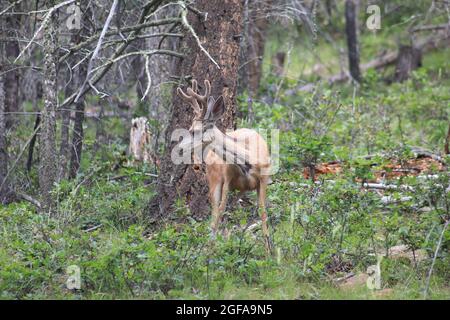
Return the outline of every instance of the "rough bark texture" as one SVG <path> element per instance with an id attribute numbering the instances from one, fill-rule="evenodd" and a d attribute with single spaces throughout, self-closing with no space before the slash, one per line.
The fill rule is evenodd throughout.
<path id="1" fill-rule="evenodd" d="M 447 134 L 445 141 L 444 152 L 447 156 L 448 155 L 450 154 L 450 121 L 449 124 Z"/>
<path id="2" fill-rule="evenodd" d="M 353 79 L 359 82 L 361 80 L 361 76 L 359 64 L 359 51 L 357 30 L 356 9 L 355 0 L 346 0 L 345 5 L 346 34 L 347 40 L 348 51 L 349 65 L 349 70 L 351 75 Z"/>
<path id="3" fill-rule="evenodd" d="M 245 3 L 244 13 L 245 19 L 244 32 L 244 36 L 242 48 L 240 67 L 240 87 L 248 89 L 251 97 L 255 96 L 257 93 L 262 75 L 262 62 L 264 54 L 265 43 L 268 24 L 268 20 L 266 15 L 272 3 L 272 0 L 254 1 L 247 0 Z"/>
<path id="4" fill-rule="evenodd" d="M 239 35 L 242 30 L 242 21 L 243 5 L 241 0 L 200 0 L 195 2 L 195 6 L 201 11 L 208 14 L 206 21 L 190 11 L 188 15 L 188 20 L 198 35 L 202 44 L 220 66 L 219 70 L 200 49 L 192 35 L 186 32 L 187 36 L 181 41 L 181 51 L 187 56 L 175 67 L 174 74 L 184 79 L 188 77 L 197 79 L 201 85 L 200 90 L 204 90 L 203 85 L 204 78 L 210 80 L 212 87 L 212 95 L 216 97 L 223 95 L 226 106 L 226 110 L 219 127 L 230 129 L 234 128 L 234 115 L 236 110 L 235 99 L 237 84 L 237 79 L 239 47 Z M 166 217 L 173 211 L 173 205 L 177 198 L 183 198 L 195 218 L 203 218 L 208 215 L 210 209 L 207 193 L 208 189 L 205 176 L 202 170 L 195 171 L 192 166 L 182 165 L 175 165 L 171 160 L 171 152 L 176 143 L 170 141 L 172 132 L 178 128 L 188 128 L 192 125 L 193 112 L 190 106 L 184 103 L 173 89 L 173 108 L 170 121 L 166 133 L 166 152 L 162 161 L 158 184 L 158 194 L 150 204 L 150 212 L 153 218 Z"/>
<path id="5" fill-rule="evenodd" d="M 69 106 L 61 110 L 61 139 L 60 150 L 59 173 L 58 180 L 66 178 L 68 174 L 68 166 L 71 152 L 70 149 L 69 137 L 70 119 L 71 110 L 72 106 Z M 79 76 L 79 69 L 77 69 L 71 73 L 67 72 L 67 82 L 65 89 L 65 96 L 66 98 L 73 94 L 78 87 L 81 83 Z M 78 44 L 80 41 L 80 37 L 79 33 L 74 33 L 71 37 L 71 46 Z"/>
<path id="6" fill-rule="evenodd" d="M 43 47 L 44 55 L 44 72 L 43 91 L 44 107 L 42 113 L 42 123 L 40 141 L 40 159 L 39 182 L 42 199 L 42 209 L 45 211 L 52 211 L 54 200 L 50 193 L 57 176 L 56 132 L 56 117 L 57 95 L 57 37 L 57 13 L 55 12 L 44 29 Z M 54 3 L 48 4 L 53 5 Z"/>
<path id="7" fill-rule="evenodd" d="M 6 116 L 4 112 L 6 111 L 5 97 L 4 86 L 4 76 L 0 74 L 0 202 L 2 205 L 5 201 L 6 191 L 6 184 L 4 180 L 6 177 L 8 168 L 7 163 L 8 159 L 7 152 L 6 129 Z M 0 44 L 0 73 L 4 71 L 3 64 L 3 50 Z"/>
<path id="8" fill-rule="evenodd" d="M 73 126 L 72 143 L 70 150 L 70 155 L 69 178 L 75 178 L 79 170 L 82 152 L 84 132 L 83 131 L 83 124 L 85 116 L 85 108 L 84 95 L 78 99 L 74 106 L 75 110 L 75 117 Z M 86 2 L 82 2 L 81 10 L 83 15 L 82 18 L 82 27 L 79 33 L 75 37 L 74 42 L 79 43 L 84 36 L 89 36 L 89 30 L 88 30 L 90 11 L 86 6 Z M 74 72 L 75 82 L 75 88 L 81 84 L 82 80 L 86 78 L 87 72 L 87 60 L 79 65 L 78 69 Z"/>
<path id="9" fill-rule="evenodd" d="M 7 112 L 15 112 L 19 111 L 19 72 L 12 63 L 19 53 L 19 46 L 18 41 L 9 41 L 5 43 L 5 54 L 8 65 L 8 73 L 6 73 L 4 85 L 6 109 Z M 18 38 L 21 37 L 17 34 L 20 29 L 20 15 L 7 15 L 5 20 L 7 29 L 6 36 L 13 38 Z M 7 118 L 7 126 L 8 128 L 12 126 L 17 115 L 11 114 Z M 20 6 L 17 6 L 17 10 L 20 11 Z"/>
<path id="10" fill-rule="evenodd" d="M 80 166 L 83 144 L 83 138 L 84 136 L 83 127 L 85 107 L 84 99 L 82 96 L 75 105 L 75 117 L 74 121 L 71 151 L 70 165 L 69 172 L 69 178 L 75 178 L 78 172 Z M 87 70 L 87 66 L 84 64 L 80 66 L 80 73 L 86 74 Z"/>
<path id="11" fill-rule="evenodd" d="M 422 53 L 420 49 L 413 46 L 404 45 L 399 48 L 399 52 L 396 67 L 394 78 L 394 81 L 401 82 L 409 78 L 411 72 L 418 68 L 422 65 Z"/>

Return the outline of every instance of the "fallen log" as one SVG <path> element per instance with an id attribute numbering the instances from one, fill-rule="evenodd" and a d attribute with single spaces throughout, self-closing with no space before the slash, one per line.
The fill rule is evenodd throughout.
<path id="1" fill-rule="evenodd" d="M 412 29 L 411 32 L 414 33 L 424 31 L 429 31 L 442 30 L 446 30 L 446 29 L 450 30 L 450 24 L 448 23 L 444 23 L 446 24 L 433 25 L 429 25 L 419 26 Z"/>
<path id="2" fill-rule="evenodd" d="M 446 40 L 450 39 L 450 33 L 444 28 L 436 28 L 439 29 L 443 29 L 443 32 L 438 32 L 438 35 L 433 35 L 417 41 L 415 45 L 416 50 L 421 50 L 422 54 L 438 49 L 442 46 L 446 46 L 450 45 Z M 361 71 L 364 72 L 370 69 L 380 69 L 394 64 L 397 62 L 399 55 L 399 50 L 387 52 L 372 60 L 360 66 Z M 350 80 L 349 72 L 346 70 L 338 74 L 333 75 L 327 78 L 322 79 L 330 85 Z M 312 91 L 316 85 L 309 83 L 308 84 L 304 84 L 294 89 L 287 90 L 285 94 L 292 95 L 299 91 Z"/>

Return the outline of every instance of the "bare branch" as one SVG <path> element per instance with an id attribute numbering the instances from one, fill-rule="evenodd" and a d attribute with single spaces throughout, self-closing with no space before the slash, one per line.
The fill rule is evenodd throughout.
<path id="1" fill-rule="evenodd" d="M 74 0 L 68 0 L 55 6 L 49 9 L 48 13 L 46 14 L 42 23 L 38 30 L 35 33 L 32 38 L 22 51 L 19 54 L 14 61 L 14 63 L 18 63 L 17 62 L 24 53 L 31 45 L 34 41 L 38 34 L 39 34 L 49 21 L 54 11 L 55 11 L 61 7 L 72 3 L 76 1 Z"/>
<path id="2" fill-rule="evenodd" d="M 101 33 L 95 49 L 93 53 L 89 62 L 85 80 L 78 93 L 74 101 L 77 102 L 82 93 L 82 92 L 88 82 L 91 87 L 93 87 L 93 86 L 89 79 L 93 63 L 93 62 L 97 56 L 101 46 L 104 37 L 105 37 L 107 30 L 114 15 L 118 2 L 118 0 L 114 0 L 104 26 Z"/>

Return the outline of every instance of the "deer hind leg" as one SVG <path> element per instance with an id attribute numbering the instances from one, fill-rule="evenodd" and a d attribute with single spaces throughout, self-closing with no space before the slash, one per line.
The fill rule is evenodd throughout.
<path id="1" fill-rule="evenodd" d="M 262 230 L 264 238 L 266 250 L 269 254 L 271 251 L 271 247 L 270 243 L 269 232 L 267 224 L 267 216 L 265 204 L 267 184 L 268 180 L 264 178 L 260 181 L 258 188 L 258 200 L 259 210 L 261 215 L 262 225 Z"/>

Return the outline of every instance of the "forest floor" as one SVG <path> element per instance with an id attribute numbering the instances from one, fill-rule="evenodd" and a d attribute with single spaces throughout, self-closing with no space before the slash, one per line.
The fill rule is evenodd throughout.
<path id="1" fill-rule="evenodd" d="M 407 82 L 389 84 L 384 80 L 392 70 L 388 68 L 384 73 L 368 70 L 360 87 L 344 83 L 332 88 L 325 84 L 317 84 L 312 91 L 287 94 L 298 86 L 296 78 L 302 66 L 292 58 L 289 77 L 283 79 L 267 76 L 261 92 L 262 99 L 254 103 L 255 123 L 247 122 L 246 95 L 239 96 L 241 118 L 238 127 L 252 126 L 267 129 L 280 129 L 280 168 L 268 189 L 268 208 L 274 253 L 270 258 L 266 256 L 255 210 L 255 194 L 249 197 L 250 205 L 238 205 L 227 210 L 221 234 L 211 242 L 208 220 L 195 222 L 181 200 L 177 201 L 174 218 L 156 225 L 148 217 L 147 206 L 155 191 L 156 171 L 152 165 L 126 166 L 128 128 L 119 117 L 109 117 L 102 120 L 102 136 L 99 142 L 96 122 L 88 119 L 81 173 L 73 180 L 60 182 L 53 192 L 59 203 L 55 217 L 38 214 L 35 205 L 24 200 L 0 208 L 0 298 L 41 299 L 125 299 L 403 299 L 450 299 L 450 229 L 444 230 L 444 221 L 450 217 L 449 158 L 430 165 L 421 174 L 389 175 L 393 170 L 392 162 L 405 164 L 417 161 L 414 146 L 442 155 L 450 112 L 450 49 L 426 54 L 423 64 Z M 304 168 L 335 161 L 342 163 L 340 170 L 321 175 L 313 183 Z M 35 167 L 30 174 L 18 170 L 16 180 L 33 196 L 39 196 L 30 181 L 37 181 Z M 12 148 L 19 148 L 30 134 L 31 119 L 19 127 Z M 369 271 L 378 263 L 381 287 L 372 291 L 367 285 L 373 275 Z M 81 289 L 68 289 L 68 280 L 77 278 L 79 273 Z M 384 188 L 372 189 L 364 186 L 364 182 L 383 183 Z M 332 49 L 317 50 L 325 62 Z M 429 285 L 427 280 L 435 257 Z M 384 170 L 385 174 L 380 182 L 379 172 Z M 384 44 L 382 37 L 375 43 Z"/>

